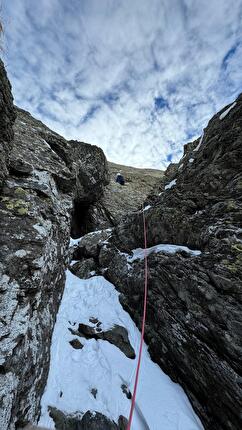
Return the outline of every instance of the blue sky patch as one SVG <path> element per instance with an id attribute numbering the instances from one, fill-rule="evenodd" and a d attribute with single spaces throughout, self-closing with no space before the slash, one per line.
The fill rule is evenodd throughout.
<path id="1" fill-rule="evenodd" d="M 225 67 L 226 68 L 228 63 L 232 56 L 236 54 L 236 51 L 239 45 L 239 42 L 238 42 L 230 48 L 224 57 L 222 61 L 222 67 Z"/>
<path id="2" fill-rule="evenodd" d="M 100 106 L 98 105 L 93 105 L 93 107 L 92 105 L 81 119 L 79 124 L 82 125 L 89 121 L 91 119 L 92 119 L 95 114 L 100 108 Z"/>
<path id="3" fill-rule="evenodd" d="M 154 100 L 154 105 L 156 110 L 161 110 L 165 108 L 169 108 L 169 106 L 168 101 L 161 96 L 160 97 L 156 97 Z"/>

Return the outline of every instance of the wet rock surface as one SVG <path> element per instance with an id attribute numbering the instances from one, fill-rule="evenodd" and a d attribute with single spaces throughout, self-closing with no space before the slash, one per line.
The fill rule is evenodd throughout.
<path id="1" fill-rule="evenodd" d="M 0 220 L 1 224 L 0 235 L 0 356 L 0 430 L 13 430 L 27 421 L 36 421 L 39 414 L 39 402 L 47 379 L 49 363 L 49 350 L 53 326 L 65 283 L 65 268 L 67 264 L 67 253 L 71 228 L 75 233 L 76 219 L 81 223 L 85 219 L 87 207 L 100 197 L 104 185 L 108 183 L 107 163 L 103 152 L 97 147 L 79 142 L 67 141 L 36 120 L 27 112 L 13 107 L 10 88 L 1 62 L 0 67 L 1 90 L 0 95 L 0 125 L 1 171 Z M 13 129 L 11 127 L 15 114 L 17 118 Z"/>
<path id="2" fill-rule="evenodd" d="M 176 381 L 180 383 L 186 391 L 195 409 L 201 418 L 206 429 L 213 430 L 224 430 L 240 428 L 242 408 L 241 362 L 242 342 L 241 330 L 242 324 L 242 183 L 242 96 L 238 97 L 235 107 L 223 119 L 219 119 L 225 108 L 211 119 L 202 138 L 186 145 L 183 158 L 178 165 L 171 165 L 159 185 L 147 198 L 146 205 L 152 206 L 145 211 L 148 243 L 149 247 L 162 243 L 187 246 L 201 251 L 201 255 L 195 257 L 181 251 L 172 255 L 161 252 L 150 254 L 148 258 L 148 302 L 146 332 L 146 338 L 152 358 Z M 143 304 L 144 262 L 137 259 L 131 263 L 127 258 L 133 249 L 143 248 L 144 244 L 142 211 L 129 213 L 114 229 L 111 236 L 99 250 L 97 258 L 99 266 L 105 277 L 119 289 L 121 302 L 140 328 Z"/>

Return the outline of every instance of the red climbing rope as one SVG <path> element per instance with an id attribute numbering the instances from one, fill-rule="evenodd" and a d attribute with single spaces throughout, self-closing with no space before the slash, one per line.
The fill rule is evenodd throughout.
<path id="1" fill-rule="evenodd" d="M 139 374 L 141 362 L 142 353 L 144 338 L 145 324 L 146 318 L 147 296 L 148 275 L 147 252 L 147 233 L 145 216 L 144 211 L 144 206 L 143 208 L 143 219 L 144 241 L 144 258 L 145 266 L 144 289 L 144 300 L 143 313 L 142 324 L 141 337 L 139 351 L 138 361 L 136 371 L 134 389 L 131 406 L 127 430 L 131 430 L 132 419 L 135 405 L 137 387 L 138 385 Z"/>

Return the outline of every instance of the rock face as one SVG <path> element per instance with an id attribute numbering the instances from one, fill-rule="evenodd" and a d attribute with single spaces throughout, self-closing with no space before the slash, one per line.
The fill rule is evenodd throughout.
<path id="1" fill-rule="evenodd" d="M 1 84 L 0 97 L 0 123 L 1 173 L 0 218 L 1 222 L 0 237 L 0 361 L 0 430 L 12 430 L 23 425 L 29 421 L 35 422 L 39 414 L 39 402 L 46 382 L 48 371 L 50 342 L 56 315 L 63 290 L 65 278 L 65 268 L 71 228 L 74 234 L 80 234 L 80 229 L 85 232 L 85 216 L 90 204 L 95 202 L 101 195 L 104 185 L 108 183 L 107 163 L 103 152 L 97 147 L 79 142 L 67 141 L 30 116 L 27 112 L 13 107 L 9 84 L 1 62 L 0 77 Z M 11 127 L 16 113 L 17 117 L 14 127 L 14 141 L 12 144 L 13 132 Z"/>
<path id="2" fill-rule="evenodd" d="M 0 154 L 0 189 L 2 188 L 4 180 L 8 174 L 9 154 L 12 148 L 13 140 L 13 128 L 12 128 L 15 118 L 15 114 L 13 106 L 13 98 L 11 92 L 11 87 L 7 77 L 5 69 L 3 63 L 0 58 L 0 84 L 1 82 L 0 91 Z M 0 35 L 1 33 L 1 23 L 0 25 Z"/>
<path id="3" fill-rule="evenodd" d="M 165 178 L 146 200 L 151 207 L 145 211 L 149 247 L 159 244 L 184 245 L 192 249 L 200 250 L 201 254 L 196 256 L 183 251 L 172 254 L 163 251 L 150 253 L 148 259 L 149 275 L 148 284 L 149 288 L 146 333 L 146 338 L 152 358 L 176 381 L 180 383 L 186 391 L 207 430 L 234 430 L 240 428 L 242 412 L 242 330 L 242 169 L 242 94 L 232 109 L 224 117 L 227 107 L 213 117 L 206 128 L 202 137 L 186 146 L 184 156 L 178 165 L 173 165 L 167 170 Z M 103 246 L 99 246 L 96 262 L 106 278 L 120 289 L 122 303 L 140 327 L 143 302 L 144 262 L 139 259 L 131 260 L 128 256 L 132 250 L 144 247 L 142 212 L 138 211 L 123 219 Z"/>
<path id="4" fill-rule="evenodd" d="M 110 178 L 110 184 L 105 187 L 103 197 L 94 205 L 90 209 L 90 217 L 94 226 L 99 229 L 104 229 L 108 227 L 117 225 L 120 222 L 121 218 L 126 216 L 130 212 L 137 210 L 143 203 L 146 198 L 161 179 L 163 176 L 163 171 L 152 169 L 145 169 L 130 167 L 108 162 Z M 125 185 L 123 186 L 115 182 L 116 176 L 118 172 L 121 172 L 125 179 Z"/>

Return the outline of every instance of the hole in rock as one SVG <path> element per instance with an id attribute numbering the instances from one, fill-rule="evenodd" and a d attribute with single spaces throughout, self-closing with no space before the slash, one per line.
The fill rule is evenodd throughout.
<path id="1" fill-rule="evenodd" d="M 7 372 L 5 366 L 1 365 L 0 366 L 0 375 L 5 375 Z"/>
<path id="2" fill-rule="evenodd" d="M 92 231 L 92 218 L 89 210 L 90 206 L 90 202 L 79 202 L 75 200 L 74 202 L 74 206 L 72 216 L 71 232 L 71 236 L 73 239 L 77 239 L 82 236 L 91 231 Z"/>
<path id="3" fill-rule="evenodd" d="M 30 176 L 31 172 L 27 171 L 23 169 L 22 171 L 21 168 L 13 167 L 15 166 L 10 166 L 9 168 L 9 172 L 10 176 L 12 176 L 20 178 L 26 178 Z"/>
<path id="4" fill-rule="evenodd" d="M 28 425 L 29 424 L 28 421 L 27 421 L 24 419 L 21 418 L 17 420 L 15 424 L 15 428 L 17 429 L 21 429 Z"/>

